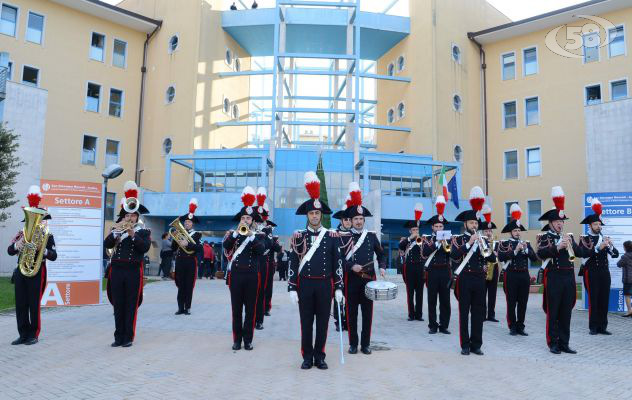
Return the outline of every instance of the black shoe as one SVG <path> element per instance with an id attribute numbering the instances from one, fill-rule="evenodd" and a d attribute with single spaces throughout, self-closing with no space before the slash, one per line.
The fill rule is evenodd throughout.
<path id="1" fill-rule="evenodd" d="M 577 354 L 577 351 L 574 350 L 567 346 L 561 346 L 560 349 L 560 351 L 565 353 L 572 354 Z"/>
<path id="2" fill-rule="evenodd" d="M 498 320 L 492 317 L 493 318 L 488 318 L 484 321 L 496 322 L 500 322 Z"/>
<path id="3" fill-rule="evenodd" d="M 184 311 L 184 315 L 191 315 L 190 311 L 189 309 L 185 309 Z"/>
<path id="4" fill-rule="evenodd" d="M 232 350 L 236 351 L 241 349 L 241 342 L 234 342 L 234 344 L 232 346 Z"/>
<path id="5" fill-rule="evenodd" d="M 439 331 L 440 333 L 449 335 L 450 334 L 452 333 L 447 329 L 445 328 L 440 328 Z"/>
<path id="6" fill-rule="evenodd" d="M 429 334 L 436 334 L 437 332 L 437 328 L 430 328 L 429 330 Z"/>
<path id="7" fill-rule="evenodd" d="M 350 355 L 351 354 L 357 354 L 357 346 L 350 346 L 348 351 Z"/>
<path id="8" fill-rule="evenodd" d="M 596 329 L 590 329 L 589 332 L 590 335 L 597 335 L 598 333 Z"/>
<path id="9" fill-rule="evenodd" d="M 409 316 L 407 320 L 410 321 L 414 321 L 415 319 L 416 318 L 412 317 Z"/>
<path id="10" fill-rule="evenodd" d="M 306 360 L 302 362 L 301 369 L 306 370 L 311 369 L 313 365 L 313 362 L 310 360 Z"/>
<path id="11" fill-rule="evenodd" d="M 366 355 L 370 355 L 372 352 L 369 346 L 364 346 L 362 347 L 361 348 L 361 352 Z"/>
<path id="12" fill-rule="evenodd" d="M 183 310 L 177 310 L 179 311 L 175 312 L 175 315 L 181 315 L 185 313 L 185 311 Z"/>
<path id="13" fill-rule="evenodd" d="M 423 317 L 419 316 L 421 317 L 419 317 L 414 318 L 418 321 L 424 321 Z"/>
<path id="14" fill-rule="evenodd" d="M 256 323 L 255 329 L 258 330 L 262 330 L 264 329 L 262 323 Z"/>
<path id="15" fill-rule="evenodd" d="M 20 337 L 11 342 L 11 345 L 17 345 L 24 344 L 27 340 L 26 338 Z"/>
<path id="16" fill-rule="evenodd" d="M 118 341 L 114 341 L 111 345 L 111 347 L 120 347 L 122 344 L 122 342 Z"/>
<path id="17" fill-rule="evenodd" d="M 607 335 L 611 335 L 613 334 L 605 329 L 601 329 L 603 330 L 598 331 L 599 334 Z"/>
<path id="18" fill-rule="evenodd" d="M 26 345 L 33 345 L 37 343 L 38 343 L 38 339 L 36 338 L 29 338 L 31 339 L 27 339 L 24 343 Z"/>
<path id="19" fill-rule="evenodd" d="M 484 355 L 484 353 L 480 350 L 482 349 L 479 348 L 471 350 L 472 353 L 480 356 Z"/>
<path id="20" fill-rule="evenodd" d="M 517 330 L 512 328 L 511 330 L 510 328 L 510 333 L 508 333 L 512 336 L 517 336 L 518 334 Z"/>
<path id="21" fill-rule="evenodd" d="M 461 354 L 464 355 L 470 355 L 470 349 L 468 348 L 464 348 L 461 350 Z"/>
<path id="22" fill-rule="evenodd" d="M 558 346 L 557 345 L 554 345 L 550 346 L 550 352 L 554 354 L 561 354 L 561 352 Z"/>
<path id="23" fill-rule="evenodd" d="M 245 342 L 244 345 L 244 349 L 248 351 L 254 350 L 253 349 L 253 347 L 251 343 Z"/>
<path id="24" fill-rule="evenodd" d="M 123 347 L 131 347 L 133 343 L 131 342 L 133 341 L 128 341 L 124 343 L 120 346 Z"/>
<path id="25" fill-rule="evenodd" d="M 525 332 L 524 329 L 519 329 L 517 333 L 522 336 L 528 336 L 528 333 Z"/>
<path id="26" fill-rule="evenodd" d="M 269 317 L 271 315 L 269 311 L 266 311 L 264 314 L 264 315 Z"/>
<path id="27" fill-rule="evenodd" d="M 323 360 L 315 360 L 314 364 L 317 368 L 321 370 L 325 370 L 329 368 L 328 367 L 327 363 Z"/>

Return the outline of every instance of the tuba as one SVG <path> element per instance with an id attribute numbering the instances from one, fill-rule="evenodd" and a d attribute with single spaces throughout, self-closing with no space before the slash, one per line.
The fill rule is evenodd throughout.
<path id="1" fill-rule="evenodd" d="M 25 223 L 22 236 L 24 241 L 24 245 L 20 251 L 18 265 L 20 272 L 26 277 L 33 277 L 39 272 L 41 265 L 45 249 L 48 241 L 49 233 L 48 227 L 41 221 L 49 214 L 45 211 L 37 208 L 29 207 L 23 209 L 25 216 Z"/>
<path id="2" fill-rule="evenodd" d="M 176 242 L 182 251 L 189 255 L 193 254 L 195 252 L 192 250 L 187 250 L 186 247 L 182 247 L 179 242 L 182 240 L 184 240 L 190 243 L 195 244 L 195 242 L 191 236 L 184 227 L 178 218 L 177 218 L 169 224 L 170 227 L 168 232 L 170 237 Z"/>

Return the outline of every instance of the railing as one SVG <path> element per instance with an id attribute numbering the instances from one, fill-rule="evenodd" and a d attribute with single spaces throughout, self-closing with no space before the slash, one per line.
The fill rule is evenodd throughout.
<path id="1" fill-rule="evenodd" d="M 8 67 L 0 67 L 0 100 L 4 100 L 6 97 L 6 84 L 8 77 Z"/>

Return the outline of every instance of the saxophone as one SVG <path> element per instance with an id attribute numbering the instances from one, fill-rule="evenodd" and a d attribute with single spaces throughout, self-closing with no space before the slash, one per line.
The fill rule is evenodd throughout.
<path id="1" fill-rule="evenodd" d="M 177 218 L 169 224 L 170 227 L 168 232 L 170 237 L 176 242 L 182 251 L 189 255 L 193 254 L 195 252 L 192 250 L 187 250 L 186 247 L 182 247 L 179 242 L 182 240 L 184 240 L 190 243 L 195 244 L 195 242 L 191 236 L 186 230 L 178 218 Z"/>
<path id="2" fill-rule="evenodd" d="M 48 227 L 42 222 L 47 213 L 46 211 L 31 207 L 26 207 L 23 209 L 25 216 L 25 224 L 22 237 L 24 244 L 19 255 L 18 266 L 21 273 L 26 277 L 33 277 L 39 272 L 41 265 L 45 249 L 48 241 L 49 233 Z"/>

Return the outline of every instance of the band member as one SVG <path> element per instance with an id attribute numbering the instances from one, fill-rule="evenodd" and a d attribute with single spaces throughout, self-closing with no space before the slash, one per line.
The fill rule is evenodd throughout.
<path id="1" fill-rule="evenodd" d="M 538 260 L 535 252 L 528 241 L 521 241 L 521 232 L 528 230 L 519 222 L 523 212 L 517 204 L 513 204 L 510 209 L 511 221 L 503 228 L 502 233 L 510 233 L 510 239 L 498 243 L 498 256 L 501 267 L 504 271 L 503 288 L 506 297 L 507 309 L 507 324 L 512 336 L 520 335 L 529 336 L 525 331 L 525 318 L 529 296 L 530 281 L 529 266 L 529 259 L 533 262 Z"/>
<path id="2" fill-rule="evenodd" d="M 122 207 L 119 213 L 116 225 L 104 241 L 104 247 L 108 249 L 114 249 L 110 264 L 108 276 L 108 297 L 114 308 L 115 324 L 114 341 L 111 347 L 130 347 L 134 341 L 138 307 L 142 304 L 143 288 L 143 267 L 145 254 L 149 251 L 151 244 L 151 233 L 140 220 L 139 216 L 150 212 L 138 201 L 138 186 L 132 181 L 127 181 L 124 186 L 124 197 L 122 201 Z"/>
<path id="3" fill-rule="evenodd" d="M 464 223 L 465 231 L 463 235 L 453 236 L 450 255 L 453 263 L 454 274 L 456 278 L 455 295 L 459 303 L 459 315 L 461 354 L 468 356 L 471 352 L 478 355 L 483 355 L 481 348 L 482 344 L 483 322 L 485 314 L 485 286 L 487 262 L 492 262 L 496 260 L 488 239 L 478 232 L 479 224 L 479 214 L 483 206 L 485 199 L 482 189 L 476 186 L 470 191 L 470 203 L 472 210 L 464 211 L 457 216 L 456 220 Z M 471 333 L 469 327 L 470 317 L 471 315 Z"/>
<path id="4" fill-rule="evenodd" d="M 198 264 L 197 266 L 198 254 L 202 250 L 201 239 L 201 233 L 193 230 L 194 224 L 199 223 L 199 220 L 194 214 L 198 206 L 197 199 L 191 198 L 189 205 L 189 212 L 178 219 L 186 231 L 187 237 L 182 237 L 178 241 L 172 240 L 172 249 L 175 255 L 175 283 L 178 289 L 177 299 L 178 307 L 178 311 L 174 314 L 179 315 L 183 314 L 190 315 L 190 311 L 193 293 L 197 276 Z"/>
<path id="5" fill-rule="evenodd" d="M 348 333 L 350 346 L 349 353 L 356 354 L 359 340 L 358 335 L 358 307 L 360 307 L 362 315 L 362 327 L 360 343 L 362 354 L 371 355 L 370 340 L 373 312 L 373 302 L 365 294 L 365 287 L 367 283 L 376 279 L 376 272 L 374 262 L 376 256 L 381 276 L 385 276 L 386 255 L 375 232 L 370 232 L 365 229 L 365 218 L 373 216 L 369 210 L 362 205 L 362 195 L 359 186 L 356 182 L 351 182 L 350 186 L 351 206 L 346 209 L 345 216 L 352 219 L 352 248 L 344 255 L 345 273 L 345 291 Z"/>
<path id="6" fill-rule="evenodd" d="M 343 208 L 332 215 L 332 217 L 341 221 L 336 230 L 340 235 L 340 241 L 341 239 L 340 248 L 341 254 L 346 254 L 347 250 L 351 248 L 352 244 L 352 237 L 350 232 L 352 227 L 351 219 L 346 216 L 345 213 L 346 209 L 351 205 L 351 199 L 350 195 L 347 195 Z M 343 305 L 339 305 L 337 301 L 334 298 L 333 307 L 333 313 L 335 321 L 335 327 L 337 332 L 339 332 L 342 326 L 343 331 L 347 331 L 347 326 L 346 309 Z M 338 320 L 342 317 L 342 323 Z M 340 315 L 338 314 L 338 310 L 340 310 Z"/>
<path id="7" fill-rule="evenodd" d="M 420 221 L 423 211 L 423 207 L 421 203 L 417 203 L 414 210 L 415 220 L 406 222 L 404 227 L 409 229 L 410 236 L 402 239 L 399 244 L 399 250 L 404 252 L 404 263 L 402 272 L 407 294 L 408 321 L 424 321 L 423 316 L 423 290 L 425 277 L 424 270 L 424 258 L 422 255 L 422 246 L 424 239 L 420 234 L 419 230 L 420 226 Z"/>
<path id="8" fill-rule="evenodd" d="M 12 278 L 15 288 L 16 319 L 19 337 L 10 344 L 14 345 L 24 344 L 29 345 L 36 344 L 41 330 L 40 307 L 41 299 L 46 286 L 46 260 L 55 261 L 57 257 L 55 243 L 53 235 L 47 232 L 45 220 L 52 219 L 47 211 L 38 207 L 42 197 L 39 186 L 34 185 L 29 188 L 27 196 L 29 206 L 23 208 L 25 216 L 25 226 L 23 230 L 19 231 L 7 249 L 9 256 L 18 255 L 18 267 L 14 270 Z"/>
<path id="9" fill-rule="evenodd" d="M 615 248 L 611 239 L 601 233 L 604 224 L 601 218 L 602 210 L 602 205 L 596 197 L 591 203 L 593 213 L 585 218 L 581 223 L 588 225 L 588 235 L 581 236 L 579 243 L 580 254 L 583 259 L 583 279 L 588 297 L 589 319 L 589 331 L 591 335 L 601 334 L 608 335 L 612 334 L 607 329 L 608 321 L 607 316 L 609 303 L 611 280 L 609 268 L 609 255 L 613 258 L 619 258 L 619 251 Z"/>
<path id="10" fill-rule="evenodd" d="M 261 283 L 260 266 L 260 258 L 266 249 L 262 235 L 256 235 L 256 223 L 263 221 L 253 206 L 255 199 L 255 193 L 253 188 L 248 186 L 243 189 L 241 197 L 243 206 L 232 220 L 240 222 L 237 229 L 228 231 L 223 240 L 224 253 L 228 261 L 226 282 L 230 289 L 232 313 L 233 350 L 241 350 L 242 339 L 246 350 L 251 350 L 255 324 L 256 304 Z"/>
<path id="11" fill-rule="evenodd" d="M 275 270 L 275 254 L 282 251 L 278 236 L 273 236 L 273 230 L 277 225 L 269 219 L 269 210 L 267 204 L 263 203 L 263 205 L 258 207 L 258 211 L 263 221 L 259 226 L 264 241 L 265 247 L 264 253 L 261 258 L 260 270 L 262 285 L 259 292 L 257 303 L 256 329 L 259 330 L 263 329 L 264 316 L 270 316 L 271 302 L 273 287 L 273 281 Z M 257 202 L 261 197 L 261 193 L 265 193 L 265 188 L 259 188 L 257 196 Z M 263 200 L 265 202 L 265 196 Z"/>
<path id="12" fill-rule="evenodd" d="M 485 284 L 486 288 L 486 293 L 485 297 L 486 303 L 486 314 L 485 321 L 499 322 L 495 317 L 495 309 L 499 276 L 499 267 L 496 259 L 492 262 L 487 262 L 486 276 L 486 280 Z M 495 224 L 491 221 L 492 211 L 490 207 L 485 203 L 481 212 L 484 218 L 479 220 L 479 228 L 492 246 L 492 249 L 497 257 L 497 251 L 496 244 L 493 240 L 493 230 L 497 228 Z"/>
<path id="13" fill-rule="evenodd" d="M 331 210 L 325 202 L 319 199 L 320 195 L 320 181 L 314 172 L 310 171 L 305 174 L 305 186 L 310 198 L 297 208 L 296 215 L 307 215 L 308 224 L 307 229 L 295 232 L 291 240 L 291 250 L 288 289 L 291 300 L 295 305 L 298 301 L 301 324 L 301 350 L 303 358 L 302 369 L 309 369 L 314 365 L 319 369 L 327 369 L 325 347 L 332 300 L 332 293 L 335 287 L 335 298 L 340 304 L 345 301 L 342 293 L 343 283 L 342 260 L 340 256 L 338 234 L 328 230 L 322 226 L 322 214 L 331 214 Z M 313 342 L 313 332 L 314 318 L 316 322 L 316 336 Z"/>
<path id="14" fill-rule="evenodd" d="M 539 220 L 548 222 L 550 230 L 546 233 L 538 237 L 538 243 L 537 256 L 543 260 L 544 280 L 543 308 L 547 316 L 546 329 L 546 339 L 551 353 L 558 354 L 562 352 L 573 354 L 577 352 L 569 347 L 570 329 L 572 310 L 576 301 L 576 286 L 573 263 L 575 255 L 579 253 L 579 249 L 571 234 L 563 234 L 564 223 L 567 218 L 564 212 L 565 197 L 562 188 L 558 186 L 552 188 L 552 197 L 555 207 L 542 215 Z"/>
<path id="15" fill-rule="evenodd" d="M 264 247 L 264 253 L 260 255 L 259 260 L 260 285 L 258 290 L 257 297 L 255 315 L 255 329 L 259 330 L 263 330 L 263 324 L 265 313 L 265 307 L 266 293 L 269 270 L 268 255 L 271 249 L 271 241 L 267 234 L 264 234 L 263 230 L 266 226 L 264 214 L 265 214 L 264 206 L 267 195 L 265 188 L 259 187 L 256 194 L 256 198 L 257 204 L 256 211 L 260 218 L 259 222 L 255 223 L 256 232 L 263 239 Z"/>
<path id="16" fill-rule="evenodd" d="M 444 334 L 450 334 L 448 328 L 451 314 L 450 295 L 450 290 L 449 285 L 451 280 L 450 255 L 451 249 L 447 240 L 437 240 L 437 232 L 445 230 L 445 226 L 448 222 L 444 216 L 446 202 L 444 196 L 438 196 L 435 203 L 437 214 L 431 218 L 426 222 L 432 227 L 432 234 L 422 248 L 422 256 L 426 259 L 425 263 L 426 269 L 426 279 L 428 302 L 429 333 L 434 334 L 438 331 Z M 437 323 L 437 296 L 439 300 L 439 323 Z"/>

